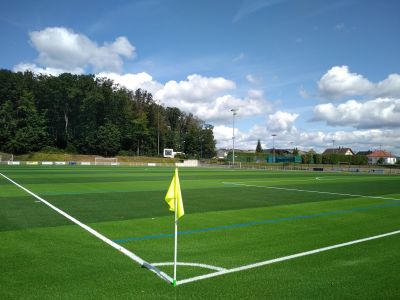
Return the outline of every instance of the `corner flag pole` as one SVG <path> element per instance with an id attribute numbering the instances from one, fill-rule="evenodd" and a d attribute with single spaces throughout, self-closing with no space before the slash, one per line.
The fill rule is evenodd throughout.
<path id="1" fill-rule="evenodd" d="M 174 212 L 175 237 L 174 244 L 174 273 L 172 285 L 176 286 L 177 256 L 177 247 L 178 223 L 178 219 L 184 215 L 184 209 L 183 205 L 180 185 L 178 172 L 178 168 L 175 168 L 174 176 L 173 177 L 167 193 L 165 199 L 169 206 L 169 210 Z"/>
<path id="2" fill-rule="evenodd" d="M 178 219 L 177 198 L 177 184 L 176 184 L 178 176 L 178 170 L 176 167 L 175 174 L 174 194 L 175 195 L 174 204 L 175 210 L 174 214 L 175 222 L 175 230 L 174 249 L 174 268 L 173 285 L 176 286 L 176 274 L 177 254 L 177 241 L 178 223 Z"/>

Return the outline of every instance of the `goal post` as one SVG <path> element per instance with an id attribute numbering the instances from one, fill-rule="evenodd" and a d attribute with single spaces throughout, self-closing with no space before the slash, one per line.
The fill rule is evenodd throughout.
<path id="1" fill-rule="evenodd" d="M 110 158 L 102 157 L 95 157 L 95 165 L 119 165 L 118 159 L 115 157 Z"/>
<path id="2" fill-rule="evenodd" d="M 13 154 L 11 154 L 0 152 L 0 162 L 12 162 L 14 159 Z"/>

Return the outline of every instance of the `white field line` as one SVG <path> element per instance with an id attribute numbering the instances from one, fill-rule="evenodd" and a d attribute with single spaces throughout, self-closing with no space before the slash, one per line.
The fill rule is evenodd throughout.
<path id="1" fill-rule="evenodd" d="M 247 184 L 235 182 L 222 182 L 223 184 L 241 186 L 248 187 L 252 187 L 270 189 L 283 190 L 292 191 L 323 194 L 336 195 L 346 196 L 357 197 L 359 197 L 377 199 L 400 201 L 400 199 L 387 197 L 377 196 L 364 195 L 354 194 L 343 193 L 329 192 L 310 190 L 288 188 L 269 186 L 264 186 Z"/>
<path id="2" fill-rule="evenodd" d="M 161 278 L 166 281 L 172 283 L 172 278 L 154 266 L 150 264 L 135 254 L 123 247 L 104 236 L 90 227 L 81 222 L 45 200 L 32 192 L 1 173 L 0 175 L 15 185 L 34 197 L 68 219 L 79 226 L 98 238 L 112 247 L 116 249 L 130 258 L 142 266 L 147 268 L 156 274 Z"/>
<path id="3" fill-rule="evenodd" d="M 221 271 L 228 270 L 225 268 L 219 267 L 206 264 L 197 263 L 183 262 L 177 262 L 177 265 L 180 266 L 191 266 L 195 267 L 206 268 L 212 270 Z M 169 266 L 174 265 L 174 262 L 161 262 L 157 263 L 152 263 L 153 266 Z"/>
<path id="4" fill-rule="evenodd" d="M 180 285 L 222 275 L 237 272 L 259 267 L 275 263 L 293 259 L 314 254 L 352 245 L 389 236 L 399 234 L 400 230 L 374 236 L 334 245 L 321 248 L 313 250 L 282 257 L 260 262 L 239 267 L 230 269 L 223 270 L 216 272 L 199 276 L 193 277 L 178 281 L 176 285 Z"/>

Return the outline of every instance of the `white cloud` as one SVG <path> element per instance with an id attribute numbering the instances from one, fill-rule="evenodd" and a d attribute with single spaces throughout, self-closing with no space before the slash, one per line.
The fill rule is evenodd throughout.
<path id="1" fill-rule="evenodd" d="M 377 99 L 368 101 L 364 103 L 354 100 L 350 100 L 336 106 L 331 103 L 317 105 L 314 109 L 314 121 L 323 121 L 332 126 L 349 126 L 357 128 L 375 128 L 400 127 L 400 99 L 379 98 Z"/>
<path id="2" fill-rule="evenodd" d="M 318 87 L 320 92 L 323 97 L 335 99 L 352 96 L 362 95 L 370 93 L 374 86 L 370 81 L 366 79 L 361 75 L 354 73 L 350 73 L 348 66 L 340 66 L 342 67 L 335 66 L 322 76 L 318 83 Z"/>
<path id="3" fill-rule="evenodd" d="M 276 148 L 280 148 L 287 149 L 296 147 L 302 150 L 307 151 L 311 149 L 321 153 L 327 148 L 332 148 L 332 140 L 335 140 L 335 146 L 351 147 L 356 152 L 364 150 L 376 149 L 381 147 L 396 154 L 400 153 L 400 129 L 372 129 L 348 131 L 334 131 L 330 132 L 316 131 L 301 131 L 297 130 L 283 134 L 278 134 L 275 138 L 275 144 Z M 263 149 L 272 148 L 272 133 L 263 126 L 255 125 L 247 131 L 235 129 L 235 148 L 247 150 L 255 150 L 258 138 L 260 139 Z M 217 148 L 232 148 L 232 127 L 223 126 L 214 126 L 214 135 L 217 141 Z"/>
<path id="4" fill-rule="evenodd" d="M 246 80 L 251 83 L 258 83 L 259 81 L 259 79 L 255 77 L 255 76 L 251 74 L 247 74 L 246 76 Z"/>
<path id="5" fill-rule="evenodd" d="M 242 131 L 235 127 L 235 149 L 242 149 L 251 150 L 251 149 L 255 150 L 257 143 L 258 139 L 260 139 L 263 148 L 266 148 L 265 137 L 269 137 L 268 136 L 265 126 L 261 126 L 255 125 L 246 132 Z M 214 136 L 217 141 L 217 147 L 231 149 L 233 145 L 232 142 L 232 138 L 233 132 L 232 128 L 224 125 L 219 125 L 214 127 Z"/>
<path id="6" fill-rule="evenodd" d="M 299 95 L 303 98 L 308 99 L 306 98 L 310 98 L 311 95 L 310 94 L 302 85 L 299 89 Z"/>
<path id="7" fill-rule="evenodd" d="M 42 30 L 29 32 L 30 40 L 34 48 L 39 52 L 39 56 L 37 62 L 48 68 L 61 70 L 71 72 L 86 70 L 89 66 L 94 72 L 99 71 L 122 71 L 123 58 L 131 58 L 135 56 L 135 47 L 130 43 L 126 37 L 118 37 L 113 43 L 105 43 L 100 46 L 83 34 L 75 33 L 73 30 L 61 27 L 49 27 Z"/>
<path id="8" fill-rule="evenodd" d="M 239 130 L 235 127 L 235 148 L 251 150 L 256 147 L 258 139 L 260 140 L 263 148 L 272 148 L 272 134 L 277 134 L 275 141 L 275 146 L 283 148 L 293 148 L 296 140 L 298 140 L 299 133 L 294 125 L 295 122 L 299 115 L 297 114 L 293 114 L 281 111 L 278 111 L 269 115 L 267 121 L 267 126 L 259 125 L 254 125 L 247 131 Z M 217 141 L 217 147 L 230 148 L 232 147 L 232 128 L 224 125 L 214 126 L 214 135 Z"/>
<path id="9" fill-rule="evenodd" d="M 255 97 L 255 91 L 251 90 L 245 98 L 238 98 L 231 95 L 225 95 L 217 98 L 207 103 L 196 104 L 186 103 L 190 107 L 192 112 L 203 120 L 217 122 L 230 120 L 232 117 L 232 113 L 229 109 L 235 108 L 237 111 L 238 118 L 243 118 L 257 116 L 271 111 L 271 105 L 261 96 Z"/>
<path id="10" fill-rule="evenodd" d="M 36 65 L 37 64 L 25 63 L 21 63 L 14 66 L 13 69 L 16 72 L 21 72 L 30 71 L 37 74 L 43 74 L 48 75 L 57 76 L 67 71 L 63 69 L 61 69 L 48 67 L 42 68 Z M 75 69 L 68 71 L 74 74 L 80 74 L 84 73 L 84 70 L 80 68 Z"/>
<path id="11" fill-rule="evenodd" d="M 385 97 L 400 98 L 400 74 L 390 74 L 386 79 L 382 81 L 377 84 L 377 92 L 375 96 L 380 97 Z"/>
<path id="12" fill-rule="evenodd" d="M 187 79 L 179 82 L 172 80 L 167 82 L 162 90 L 160 90 L 155 96 L 166 101 L 200 103 L 209 100 L 224 91 L 236 88 L 236 86 L 234 82 L 221 77 L 204 77 L 198 74 L 188 75 Z"/>
<path id="13" fill-rule="evenodd" d="M 196 74 L 189 75 L 186 80 L 180 81 L 169 81 L 164 85 L 154 80 L 150 74 L 144 72 L 135 74 L 122 74 L 102 72 L 97 74 L 96 77 L 105 77 L 111 79 L 116 83 L 129 89 L 134 90 L 141 88 L 149 91 L 153 93 L 155 99 L 160 100 L 165 106 L 176 107 L 186 112 L 191 113 L 203 120 L 209 122 L 217 122 L 230 120 L 232 116 L 230 109 L 234 108 L 238 110 L 238 117 L 250 117 L 271 112 L 271 106 L 269 102 L 265 100 L 263 91 L 253 89 L 248 91 L 248 94 L 243 98 L 236 97 L 226 92 L 236 88 L 236 84 L 232 81 L 221 77 L 206 77 Z"/>
<path id="14" fill-rule="evenodd" d="M 175 81 L 169 81 L 155 94 L 155 98 L 160 100 L 168 106 L 174 106 L 191 113 L 206 121 L 219 121 L 231 119 L 231 114 L 230 109 L 234 108 L 238 110 L 239 117 L 244 117 L 257 115 L 271 111 L 270 104 L 264 98 L 263 92 L 259 90 L 250 90 L 245 98 L 239 98 L 227 93 L 228 90 L 236 89 L 236 85 L 234 82 L 221 77 L 206 77 L 196 74 L 194 74 L 187 77 L 187 79 L 179 82 Z"/>
<path id="15" fill-rule="evenodd" d="M 154 94 L 158 91 L 163 88 L 162 84 L 156 81 L 154 81 L 151 75 L 145 72 L 137 73 L 133 73 L 121 74 L 109 72 L 103 72 L 96 74 L 96 78 L 104 78 L 102 77 L 108 78 L 114 81 L 115 83 L 133 91 L 134 91 L 140 88 L 148 91 Z"/>
<path id="16" fill-rule="evenodd" d="M 324 132 L 320 131 L 314 132 L 301 132 L 297 138 L 299 149 L 309 149 L 311 146 L 315 150 L 321 152 L 325 149 L 332 147 L 332 140 L 335 140 L 335 146 L 351 147 L 355 152 L 365 150 L 376 149 L 382 146 L 386 150 L 391 151 L 397 154 L 400 149 L 398 145 L 400 144 L 400 130 L 396 128 L 397 129 L 371 129 L 351 131 L 344 131 Z"/>
<path id="17" fill-rule="evenodd" d="M 278 111 L 273 114 L 269 115 L 267 123 L 267 127 L 269 131 L 274 132 L 284 132 L 284 133 L 296 131 L 296 128 L 294 127 L 294 123 L 297 118 L 298 118 L 299 114 L 293 114 L 281 111 Z"/>
<path id="18" fill-rule="evenodd" d="M 374 83 L 361 75 L 356 73 L 350 73 L 348 66 L 334 66 L 324 74 L 318 82 L 318 88 L 321 96 L 328 99 L 342 99 L 348 97 L 362 96 L 377 97 L 383 97 L 396 98 L 400 97 L 400 74 L 392 74 L 382 81 Z"/>
<path id="19" fill-rule="evenodd" d="M 242 52 L 240 54 L 235 57 L 234 57 L 232 61 L 235 62 L 237 62 L 243 60 L 245 58 L 245 54 Z"/>

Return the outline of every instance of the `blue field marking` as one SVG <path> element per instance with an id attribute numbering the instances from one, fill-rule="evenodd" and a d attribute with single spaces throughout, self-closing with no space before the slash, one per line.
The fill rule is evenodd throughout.
<path id="1" fill-rule="evenodd" d="M 245 223 L 226 225 L 208 228 L 203 228 L 184 231 L 178 232 L 178 235 L 192 234 L 197 233 L 201 233 L 228 229 L 241 228 L 259 225 L 289 221 L 312 218 L 321 217 L 344 214 L 356 212 L 360 212 L 390 207 L 396 207 L 400 206 L 400 203 L 394 203 L 390 203 L 380 204 L 357 208 L 334 211 L 319 213 L 308 215 L 301 215 L 289 217 L 285 217 L 274 219 L 270 219 L 258 221 L 253 221 Z M 119 243 L 124 243 L 134 241 L 139 241 L 151 239 L 155 239 L 167 237 L 173 237 L 175 233 L 164 233 L 156 235 L 150 235 L 138 237 L 129 237 L 129 238 L 113 240 L 114 242 Z"/>

